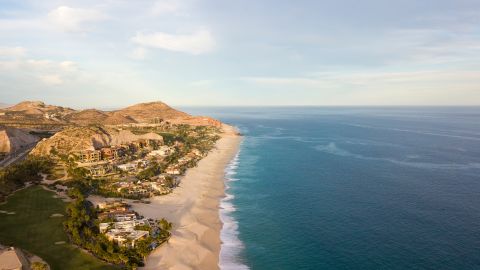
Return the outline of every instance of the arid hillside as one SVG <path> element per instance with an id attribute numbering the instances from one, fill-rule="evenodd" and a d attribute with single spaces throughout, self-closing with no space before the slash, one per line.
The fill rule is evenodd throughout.
<path id="1" fill-rule="evenodd" d="M 222 123 L 214 119 L 207 117 L 196 117 L 177 110 L 161 102 L 140 103 L 123 109 L 112 111 L 103 111 L 95 109 L 79 110 L 79 111 L 64 107 L 49 105 L 39 101 L 25 101 L 7 108 L 0 109 L 0 124 L 12 126 L 26 126 L 30 127 L 45 126 L 69 126 L 108 125 L 141 124 L 153 124 L 163 122 L 169 122 L 177 124 L 204 125 L 211 125 L 218 126 Z"/>
<path id="2" fill-rule="evenodd" d="M 188 117 L 189 115 L 183 112 L 174 109 L 162 102 L 150 102 L 148 103 L 143 103 L 137 104 L 114 112 L 115 113 L 130 117 L 139 123 L 146 123 L 150 122 L 156 118 L 163 119 L 175 119 Z"/>
<path id="3" fill-rule="evenodd" d="M 40 141 L 31 153 L 32 155 L 43 156 L 55 153 L 56 154 L 65 154 L 87 150 L 93 150 L 108 146 L 114 146 L 128 143 L 143 139 L 147 139 L 163 141 L 163 137 L 155 133 L 150 133 L 139 135 L 134 134 L 130 131 L 108 127 L 96 127 L 92 126 L 88 127 L 82 127 L 69 127 L 57 133 L 53 136 L 47 139 Z"/>

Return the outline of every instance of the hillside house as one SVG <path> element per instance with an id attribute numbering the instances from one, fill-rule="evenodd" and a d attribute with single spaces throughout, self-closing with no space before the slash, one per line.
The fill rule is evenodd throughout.
<path id="1" fill-rule="evenodd" d="M 173 153 L 174 153 L 174 148 L 165 145 L 160 147 L 159 148 L 159 149 L 151 151 L 148 155 L 149 156 L 156 156 L 165 157 Z"/>
<path id="2" fill-rule="evenodd" d="M 101 164 L 103 165 L 99 165 L 86 168 L 88 169 L 91 176 L 96 177 L 101 177 L 113 172 L 113 166 L 110 164 Z"/>
<path id="3" fill-rule="evenodd" d="M 91 162 L 97 162 L 101 160 L 102 154 L 101 156 L 101 151 L 95 150 L 87 150 L 79 153 L 79 158 L 80 162 L 88 163 Z"/>
<path id="4" fill-rule="evenodd" d="M 180 175 L 181 173 L 180 169 L 176 167 L 170 167 L 172 166 L 168 167 L 165 171 L 167 174 L 176 175 Z"/>

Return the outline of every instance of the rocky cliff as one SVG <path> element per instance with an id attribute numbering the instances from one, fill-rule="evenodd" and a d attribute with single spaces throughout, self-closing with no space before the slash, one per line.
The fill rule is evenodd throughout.
<path id="1" fill-rule="evenodd" d="M 26 131 L 20 129 L 5 127 L 0 126 L 0 153 L 9 153 L 20 149 L 33 143 L 38 142 L 39 138 L 30 134 Z"/>
<path id="2" fill-rule="evenodd" d="M 134 134 L 130 131 L 108 127 L 69 127 L 57 133 L 53 136 L 38 143 L 36 147 L 32 150 L 31 154 L 40 156 L 54 153 L 63 154 L 80 151 L 97 149 L 108 146 L 113 146 L 128 143 L 142 139 L 149 139 L 163 141 L 163 137 L 155 133 L 150 133 L 139 135 Z"/>

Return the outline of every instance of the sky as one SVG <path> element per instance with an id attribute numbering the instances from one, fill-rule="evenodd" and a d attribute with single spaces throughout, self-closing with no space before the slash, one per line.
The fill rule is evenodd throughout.
<path id="1" fill-rule="evenodd" d="M 47 103 L 79 108 L 124 106 L 141 102 L 160 100 L 173 105 L 229 106 L 284 105 L 480 105 L 480 0 L 338 0 L 334 1 L 282 0 L 141 0 L 66 1 L 46 0 L 39 1 L 0 0 L 0 103 L 12 104 L 24 100 L 41 100 Z"/>

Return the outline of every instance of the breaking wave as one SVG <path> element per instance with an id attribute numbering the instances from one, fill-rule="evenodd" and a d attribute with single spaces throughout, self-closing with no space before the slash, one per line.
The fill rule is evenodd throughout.
<path id="1" fill-rule="evenodd" d="M 236 211 L 236 209 L 232 201 L 235 195 L 228 193 L 229 187 L 230 189 L 229 183 L 239 180 L 235 178 L 237 166 L 238 168 L 239 152 L 237 154 L 227 167 L 225 171 L 225 197 L 221 200 L 220 207 L 220 218 L 223 223 L 223 226 L 221 232 L 221 239 L 222 243 L 220 253 L 220 258 L 219 265 L 221 270 L 247 270 L 250 268 L 240 261 L 240 254 L 245 247 L 238 237 L 238 223 L 231 214 Z"/>

